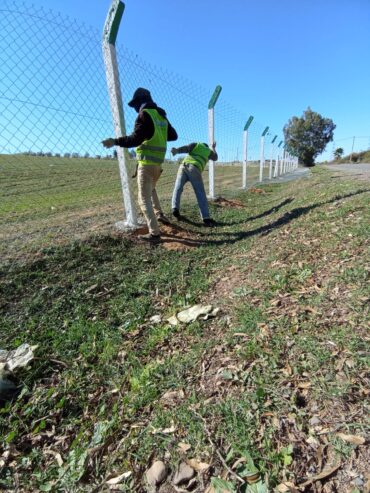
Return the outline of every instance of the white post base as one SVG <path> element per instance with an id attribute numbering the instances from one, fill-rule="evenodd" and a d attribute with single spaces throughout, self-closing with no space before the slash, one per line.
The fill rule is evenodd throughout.
<path id="1" fill-rule="evenodd" d="M 139 218 L 137 224 L 130 223 L 130 222 L 126 220 L 123 221 L 119 221 L 115 223 L 115 227 L 118 231 L 125 232 L 131 232 L 136 230 L 146 225 L 146 223 L 143 219 Z"/>

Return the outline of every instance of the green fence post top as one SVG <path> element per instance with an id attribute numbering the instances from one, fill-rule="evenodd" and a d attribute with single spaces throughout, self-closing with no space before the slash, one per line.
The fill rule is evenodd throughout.
<path id="1" fill-rule="evenodd" d="M 222 88 L 220 85 L 217 85 L 215 90 L 210 100 L 208 105 L 208 109 L 213 109 L 216 103 L 221 92 Z"/>
<path id="2" fill-rule="evenodd" d="M 248 119 L 245 125 L 244 130 L 244 131 L 248 130 L 248 129 L 252 122 L 254 118 L 252 115 L 248 118 Z"/>
<path id="3" fill-rule="evenodd" d="M 275 135 L 271 143 L 274 143 L 277 138 L 277 135 Z"/>
<path id="4" fill-rule="evenodd" d="M 108 13 L 104 28 L 104 32 L 103 36 L 106 41 L 110 44 L 115 45 L 116 40 L 120 24 L 125 7 L 125 4 L 120 0 L 113 0 Z"/>
<path id="5" fill-rule="evenodd" d="M 280 147 L 283 142 L 284 141 L 280 141 L 280 144 L 279 142 L 278 147 Z"/>
<path id="6" fill-rule="evenodd" d="M 263 132 L 262 135 L 263 138 L 267 133 L 269 129 L 268 125 Z"/>

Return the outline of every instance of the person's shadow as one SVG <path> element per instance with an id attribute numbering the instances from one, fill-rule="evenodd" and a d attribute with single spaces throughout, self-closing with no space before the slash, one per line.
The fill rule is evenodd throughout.
<path id="1" fill-rule="evenodd" d="M 269 215 L 277 211 L 284 206 L 291 203 L 295 198 L 287 198 L 278 205 L 274 206 L 258 215 L 248 217 L 248 218 L 238 221 L 227 221 L 229 222 L 216 221 L 215 226 L 221 226 L 219 227 L 228 226 L 232 226 L 246 223 Z M 203 226 L 203 222 L 197 222 L 190 219 L 185 216 L 181 216 L 181 222 L 194 226 L 199 227 Z M 245 206 L 246 208 L 249 206 Z"/>
<path id="2" fill-rule="evenodd" d="M 298 207 L 287 212 L 284 215 L 272 222 L 254 229 L 248 231 L 232 232 L 219 232 L 211 230 L 207 233 L 207 239 L 202 240 L 197 244 L 204 246 L 210 245 L 219 246 L 227 244 L 233 244 L 244 239 L 258 235 L 266 235 L 270 233 L 274 230 L 283 226 L 317 208 L 331 203 L 364 193 L 370 192 L 370 189 L 362 189 L 343 195 L 335 195 L 332 199 L 303 207 Z M 284 205 L 291 202 L 294 199 L 287 199 L 280 204 L 256 216 L 250 217 L 243 221 L 231 223 L 217 223 L 217 225 L 221 225 L 244 224 L 255 219 L 266 216 L 277 210 Z M 201 224 L 188 220 L 188 224 L 199 225 Z M 223 238 L 217 239 L 213 239 L 211 237 L 222 236 Z"/>

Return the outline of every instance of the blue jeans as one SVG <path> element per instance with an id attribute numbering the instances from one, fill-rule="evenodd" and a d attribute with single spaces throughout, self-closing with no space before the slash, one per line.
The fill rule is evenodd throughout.
<path id="1" fill-rule="evenodd" d="M 183 164 L 179 167 L 172 198 L 172 209 L 180 209 L 180 203 L 181 197 L 184 187 L 187 182 L 190 182 L 194 190 L 196 196 L 202 219 L 206 219 L 210 217 L 209 214 L 208 204 L 201 172 L 197 167 L 190 164 Z"/>

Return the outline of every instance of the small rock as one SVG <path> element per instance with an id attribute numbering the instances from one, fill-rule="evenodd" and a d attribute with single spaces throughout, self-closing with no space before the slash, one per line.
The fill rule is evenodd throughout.
<path id="1" fill-rule="evenodd" d="M 364 485 L 364 481 L 359 475 L 358 477 L 354 479 L 353 484 L 358 487 L 362 488 Z"/>
<path id="2" fill-rule="evenodd" d="M 183 462 L 182 462 L 179 466 L 177 470 L 173 479 L 173 484 L 176 486 L 183 484 L 188 482 L 194 477 L 195 473 L 194 469 L 190 467 L 187 463 Z"/>
<path id="3" fill-rule="evenodd" d="M 320 420 L 317 416 L 313 416 L 310 420 L 309 422 L 311 426 L 315 426 L 319 425 L 321 421 Z"/>
<path id="4" fill-rule="evenodd" d="M 152 465 L 148 470 L 146 473 L 146 478 L 149 485 L 155 487 L 162 483 L 166 478 L 168 473 L 166 465 L 161 461 L 157 461 L 152 464 Z"/>
<path id="5" fill-rule="evenodd" d="M 160 315 L 155 315 L 153 316 L 148 320 L 152 323 L 155 324 L 157 324 L 161 322 L 161 320 L 162 320 Z"/>

